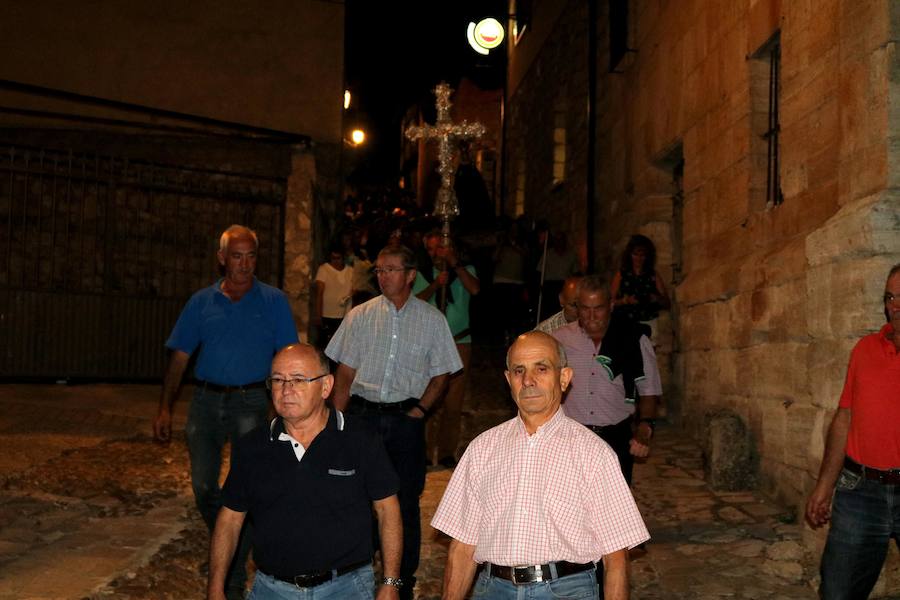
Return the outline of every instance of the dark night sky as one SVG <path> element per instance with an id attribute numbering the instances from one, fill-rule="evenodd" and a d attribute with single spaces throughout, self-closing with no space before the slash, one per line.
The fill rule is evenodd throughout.
<path id="1" fill-rule="evenodd" d="M 359 122 L 370 134 L 363 152 L 368 176 L 394 182 L 398 166 L 400 120 L 407 107 L 416 102 L 424 102 L 425 106 L 433 106 L 434 97 L 431 91 L 438 82 L 445 80 L 455 88 L 461 76 L 469 77 L 482 87 L 494 89 L 501 87 L 503 82 L 505 45 L 486 58 L 469 48 L 466 38 L 466 27 L 469 21 L 476 21 L 487 16 L 493 16 L 502 22 L 507 2 L 502 0 L 421 0 L 414 2 L 377 2 L 370 0 L 348 0 L 346 4 L 345 57 L 345 77 L 353 97 L 353 105 L 345 120 L 345 129 Z M 433 112 L 425 116 L 433 120 Z"/>

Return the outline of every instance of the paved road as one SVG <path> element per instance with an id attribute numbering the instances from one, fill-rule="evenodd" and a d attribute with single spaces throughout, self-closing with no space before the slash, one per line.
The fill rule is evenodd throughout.
<path id="1" fill-rule="evenodd" d="M 186 450 L 181 440 L 164 447 L 152 442 L 149 433 L 159 390 L 154 386 L 40 386 L 0 385 L 0 600 L 47 599 L 183 599 L 204 597 L 207 534 L 191 503 Z M 633 598 L 640 600 L 728 598 L 812 599 L 813 558 L 805 555 L 799 542 L 800 528 L 789 511 L 750 493 L 714 493 L 703 484 L 700 450 L 672 426 L 660 428 L 651 460 L 635 469 L 635 494 L 653 537 L 645 554 L 633 558 Z M 502 357 L 477 358 L 464 417 L 465 440 L 514 414 L 502 376 Z M 438 599 L 448 539 L 426 526 L 451 474 L 444 469 L 430 472 L 422 501 L 424 536 L 418 597 Z M 183 425 L 188 389 L 176 415 L 176 426 Z"/>

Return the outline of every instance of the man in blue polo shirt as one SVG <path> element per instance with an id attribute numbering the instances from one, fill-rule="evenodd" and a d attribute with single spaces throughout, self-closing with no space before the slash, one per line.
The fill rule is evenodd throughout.
<path id="1" fill-rule="evenodd" d="M 280 349 L 299 340 L 286 296 L 280 290 L 257 281 L 254 275 L 257 258 L 258 241 L 255 232 L 245 227 L 233 224 L 221 235 L 218 259 L 225 276 L 214 284 L 195 293 L 185 306 L 165 345 L 172 351 L 164 379 L 158 414 L 154 424 L 154 437 L 166 443 L 171 437 L 171 412 L 191 354 L 199 348 L 195 371 L 197 380 L 186 429 L 191 466 L 191 480 L 197 506 L 210 530 L 214 528 L 216 516 L 221 506 L 219 480 L 222 449 L 227 439 L 234 440 L 265 422 L 268 415 L 268 397 L 264 383 L 273 356 Z M 229 598 L 241 598 L 246 580 L 245 562 L 249 551 L 249 540 L 242 540 L 229 578 Z"/>

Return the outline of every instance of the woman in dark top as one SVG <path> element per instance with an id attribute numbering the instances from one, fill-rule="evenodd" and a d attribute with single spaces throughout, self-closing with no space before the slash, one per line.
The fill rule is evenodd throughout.
<path id="1" fill-rule="evenodd" d="M 649 324 L 659 316 L 659 311 L 668 309 L 671 304 L 661 277 L 655 272 L 656 250 L 650 238 L 637 234 L 631 237 L 623 254 L 620 268 L 614 276 L 611 286 L 611 293 L 615 301 L 615 312 L 630 320 Z"/>

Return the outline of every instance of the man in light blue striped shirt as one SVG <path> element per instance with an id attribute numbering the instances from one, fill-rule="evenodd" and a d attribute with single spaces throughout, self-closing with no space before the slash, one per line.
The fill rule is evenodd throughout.
<path id="1" fill-rule="evenodd" d="M 403 552 L 400 569 L 401 599 L 412 598 L 419 558 L 421 532 L 420 528 L 419 499 L 425 484 L 425 452 L 424 419 L 432 406 L 441 396 L 451 374 L 463 367 L 445 317 L 434 307 L 412 295 L 411 288 L 416 276 L 416 257 L 407 247 L 390 245 L 380 252 L 375 263 L 375 269 L 382 295 L 354 308 L 345 318 L 327 347 L 326 354 L 338 364 L 333 401 L 335 408 L 362 417 L 378 430 L 400 479 L 399 499 L 403 524 Z"/>

